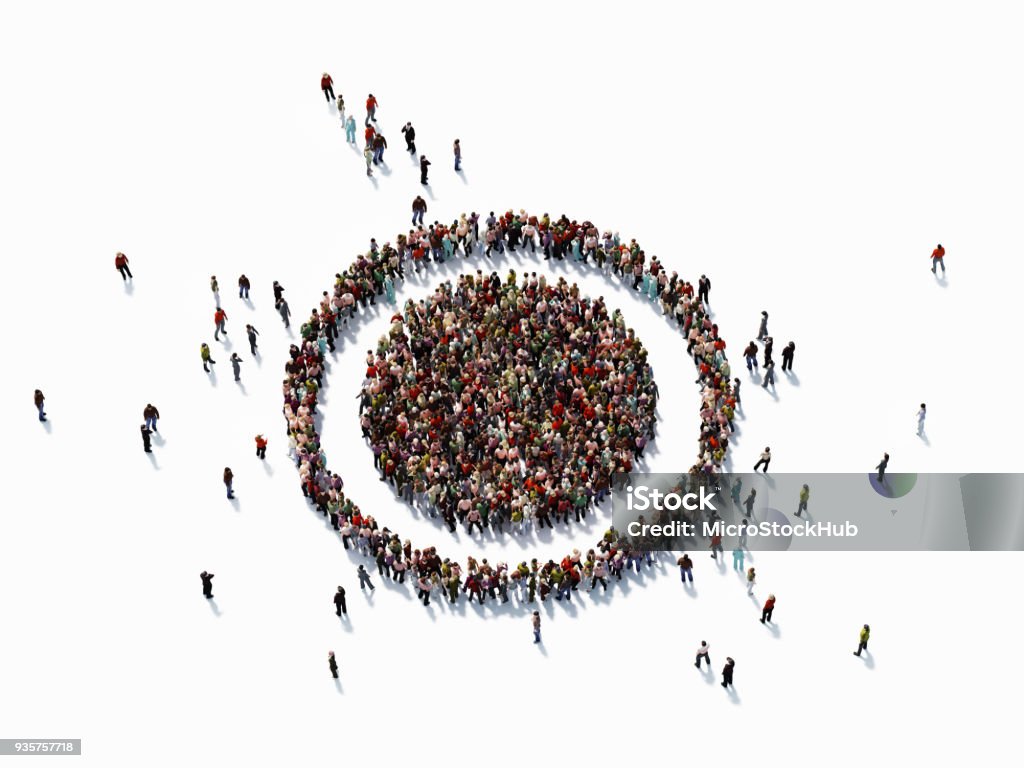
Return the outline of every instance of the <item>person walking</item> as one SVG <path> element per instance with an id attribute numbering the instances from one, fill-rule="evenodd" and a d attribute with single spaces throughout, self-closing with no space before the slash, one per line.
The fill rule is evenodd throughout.
<path id="1" fill-rule="evenodd" d="M 429 606 L 430 602 L 430 597 L 433 586 L 431 579 L 428 575 L 424 575 L 417 580 L 416 584 L 419 598 L 421 599 L 425 607 Z"/>
<path id="2" fill-rule="evenodd" d="M 541 642 L 541 618 L 539 610 L 533 610 L 531 622 L 534 636 L 534 644 L 537 644 Z"/>
<path id="3" fill-rule="evenodd" d="M 744 566 L 744 562 L 745 554 L 743 548 L 737 544 L 732 553 L 734 570 L 742 573 Z"/>
<path id="4" fill-rule="evenodd" d="M 340 616 L 347 615 L 346 592 L 344 588 L 339 585 L 333 599 L 336 610 L 336 615 Z"/>
<path id="5" fill-rule="evenodd" d="M 754 466 L 753 471 L 756 472 L 763 464 L 763 473 L 767 473 L 772 456 L 770 447 L 766 446 L 764 450 L 760 455 L 758 462 Z"/>
<path id="6" fill-rule="evenodd" d="M 428 169 L 431 164 L 424 154 L 420 159 L 420 167 L 421 185 L 428 185 Z"/>
<path id="7" fill-rule="evenodd" d="M 728 657 L 722 671 L 722 682 L 721 684 L 723 688 L 728 688 L 729 686 L 733 686 L 733 678 L 735 663 L 731 657 Z"/>
<path id="8" fill-rule="evenodd" d="M 245 274 L 241 274 L 238 280 L 239 292 L 239 298 L 246 300 L 249 300 L 249 292 L 252 284 Z"/>
<path id="9" fill-rule="evenodd" d="M 289 318 L 291 313 L 287 302 L 283 297 L 276 302 L 275 306 L 283 321 L 285 329 L 290 327 Z"/>
<path id="10" fill-rule="evenodd" d="M 373 177 L 372 166 L 374 155 L 371 143 L 367 143 L 364 149 L 363 154 L 366 165 L 366 175 L 369 177 Z"/>
<path id="11" fill-rule="evenodd" d="M 701 661 L 706 662 L 710 670 L 711 664 L 709 653 L 710 648 L 706 641 L 702 641 L 700 647 L 697 649 L 695 667 L 699 669 L 701 668 Z"/>
<path id="12" fill-rule="evenodd" d="M 752 487 L 744 502 L 744 506 L 746 510 L 748 517 L 753 517 L 753 511 L 756 500 L 756 489 Z"/>
<path id="13" fill-rule="evenodd" d="M 706 305 L 709 304 L 709 297 L 711 282 L 706 276 L 702 274 L 699 279 L 698 284 L 698 297 L 699 301 Z"/>
<path id="14" fill-rule="evenodd" d="M 765 345 L 763 353 L 764 357 L 763 365 L 766 367 L 772 362 L 772 355 L 774 342 L 772 336 L 767 336 L 764 341 Z"/>
<path id="15" fill-rule="evenodd" d="M 762 609 L 761 623 L 771 622 L 773 610 L 774 610 L 776 599 L 774 595 L 770 593 Z"/>
<path id="16" fill-rule="evenodd" d="M 236 382 L 240 381 L 240 364 L 242 360 L 237 353 L 232 353 L 230 360 L 232 366 L 234 378 Z"/>
<path id="17" fill-rule="evenodd" d="M 34 393 L 34 404 L 37 409 L 39 421 L 43 422 L 47 421 L 44 409 L 44 404 L 45 398 L 41 390 L 36 389 Z"/>
<path id="18" fill-rule="evenodd" d="M 211 278 L 210 286 L 215 300 L 215 304 L 219 304 L 219 284 L 217 279 L 214 274 Z"/>
<path id="19" fill-rule="evenodd" d="M 743 354 L 746 364 L 747 369 L 751 372 L 755 371 L 758 367 L 757 357 L 758 349 L 754 341 L 751 341 L 745 348 Z"/>
<path id="20" fill-rule="evenodd" d="M 761 387 L 767 389 L 770 383 L 773 389 L 775 389 L 774 361 L 769 359 L 765 364 L 764 368 L 765 370 L 763 383 Z"/>
<path id="21" fill-rule="evenodd" d="M 943 275 L 944 276 L 946 271 L 944 264 L 944 260 L 945 250 L 940 242 L 931 254 L 932 264 L 931 269 L 932 273 L 937 275 L 936 268 L 941 266 Z"/>
<path id="22" fill-rule="evenodd" d="M 747 571 L 747 594 L 752 595 L 754 587 L 756 583 L 756 573 L 754 567 L 750 567 Z"/>
<path id="23" fill-rule="evenodd" d="M 884 477 L 885 473 L 889 460 L 889 454 L 885 452 L 883 458 L 880 462 L 876 467 L 878 471 L 877 478 L 877 483 L 884 483 Z"/>
<path id="24" fill-rule="evenodd" d="M 365 591 L 367 586 L 372 591 L 376 590 L 370 579 L 370 575 L 366 570 L 363 564 L 360 564 L 357 569 L 357 574 L 360 584 L 360 589 Z"/>
<path id="25" fill-rule="evenodd" d="M 416 150 L 415 143 L 415 138 L 416 134 L 411 122 L 407 122 L 401 130 L 406 142 L 408 152 L 415 154 Z"/>
<path id="26" fill-rule="evenodd" d="M 333 90 L 333 81 L 330 75 L 326 72 L 323 72 L 321 79 L 321 88 L 328 103 L 331 103 L 335 98 Z"/>
<path id="27" fill-rule="evenodd" d="M 709 548 L 711 549 L 711 553 L 710 557 L 717 560 L 719 554 L 722 554 L 724 559 L 724 552 L 721 535 L 715 534 L 710 538 Z"/>
<path id="28" fill-rule="evenodd" d="M 282 299 L 284 289 L 277 280 L 275 280 L 272 287 L 273 289 L 275 305 Z"/>
<path id="29" fill-rule="evenodd" d="M 381 133 L 377 132 L 372 140 L 373 154 L 373 162 L 375 165 L 379 165 L 383 163 L 383 153 L 387 146 L 386 140 Z"/>
<path id="30" fill-rule="evenodd" d="M 368 126 L 371 121 L 377 123 L 375 114 L 378 104 L 377 100 L 371 92 L 366 101 L 366 106 L 367 116 L 364 124 Z"/>
<path id="31" fill-rule="evenodd" d="M 768 311 L 762 311 L 758 334 L 756 339 L 760 341 L 768 337 Z"/>
<path id="32" fill-rule="evenodd" d="M 412 224 L 415 225 L 423 226 L 423 217 L 427 210 L 427 205 L 423 197 L 419 195 L 417 195 L 412 204 L 412 209 L 413 213 L 412 220 Z"/>
<path id="33" fill-rule="evenodd" d="M 454 170 L 458 173 L 461 169 L 461 148 L 459 139 L 455 139 L 453 144 L 454 164 Z"/>
<path id="34" fill-rule="evenodd" d="M 255 438 L 256 448 L 256 457 L 262 460 L 265 460 L 266 454 L 266 450 L 268 443 L 267 439 L 265 438 L 263 434 L 257 434 Z"/>
<path id="35" fill-rule="evenodd" d="M 333 651 L 328 651 L 329 668 L 334 679 L 338 679 L 338 665 Z"/>
<path id="36" fill-rule="evenodd" d="M 685 553 L 676 561 L 680 569 L 682 583 L 685 584 L 688 578 L 691 584 L 693 581 L 692 573 L 693 563 L 690 557 Z"/>
<path id="37" fill-rule="evenodd" d="M 355 145 L 356 143 L 356 122 L 354 116 L 350 115 L 344 125 L 346 133 L 346 142 Z"/>
<path id="38" fill-rule="evenodd" d="M 204 570 L 201 574 L 204 598 L 211 599 L 213 598 L 212 587 L 212 581 L 215 575 Z"/>
<path id="39" fill-rule="evenodd" d="M 800 517 L 807 508 L 809 497 L 809 486 L 804 483 L 799 493 L 798 508 L 795 514 Z"/>
<path id="40" fill-rule="evenodd" d="M 219 334 L 223 332 L 226 337 L 227 333 L 225 325 L 228 318 L 226 313 L 219 305 L 216 309 L 214 318 L 215 322 L 215 340 L 219 340 Z"/>
<path id="41" fill-rule="evenodd" d="M 121 252 L 117 252 L 115 256 L 115 267 L 120 273 L 125 283 L 130 278 L 134 278 L 128 265 L 128 258 Z"/>
<path id="42" fill-rule="evenodd" d="M 247 338 L 249 342 L 251 353 L 254 357 L 257 355 L 257 343 L 256 338 L 259 334 L 257 330 L 250 324 L 246 324 L 246 330 Z"/>
<path id="43" fill-rule="evenodd" d="M 919 411 L 917 413 L 917 420 L 918 424 L 917 431 L 917 435 L 919 436 L 923 435 L 926 416 L 926 403 L 921 403 Z"/>
<path id="44" fill-rule="evenodd" d="M 201 343 L 201 358 L 203 363 L 204 371 L 210 374 L 211 370 L 208 366 L 216 364 L 216 361 L 212 359 L 210 349 L 206 343 Z"/>
<path id="45" fill-rule="evenodd" d="M 344 128 L 346 122 L 345 105 L 345 101 L 342 93 L 337 93 L 336 106 L 339 113 L 339 117 L 343 128 Z"/>
<path id="46" fill-rule="evenodd" d="M 148 453 L 152 453 L 151 444 L 151 438 L 152 432 L 145 422 L 140 428 L 145 452 Z"/>
<path id="47" fill-rule="evenodd" d="M 862 629 L 859 634 L 859 643 L 857 651 L 854 652 L 854 655 L 860 657 L 862 652 L 863 651 L 867 651 L 870 634 L 870 628 L 868 624 L 864 624 Z"/>
<path id="48" fill-rule="evenodd" d="M 782 372 L 792 371 L 793 358 L 795 353 L 795 342 L 791 341 L 783 348 L 782 355 Z"/>
<path id="49" fill-rule="evenodd" d="M 225 467 L 223 474 L 223 481 L 226 487 L 227 497 L 229 499 L 234 499 L 233 488 L 233 472 L 229 467 Z"/>
<path id="50" fill-rule="evenodd" d="M 149 402 L 144 409 L 144 421 L 146 427 L 153 431 L 157 431 L 157 421 L 160 417 L 158 409 Z"/>

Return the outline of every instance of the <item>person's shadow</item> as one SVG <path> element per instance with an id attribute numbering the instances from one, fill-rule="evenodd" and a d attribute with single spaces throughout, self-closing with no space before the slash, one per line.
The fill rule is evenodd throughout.
<path id="1" fill-rule="evenodd" d="M 334 682 L 336 690 L 339 694 L 343 694 L 344 692 L 342 685 L 339 678 L 334 678 Z"/>
<path id="2" fill-rule="evenodd" d="M 153 469 L 158 471 L 162 468 L 158 464 L 156 460 L 155 453 L 151 452 L 147 454 L 147 455 L 153 467 Z"/>
<path id="3" fill-rule="evenodd" d="M 468 185 L 468 180 L 465 173 L 464 169 L 461 169 L 455 172 L 456 174 L 464 184 Z"/>
<path id="4" fill-rule="evenodd" d="M 124 282 L 124 289 L 126 295 L 131 296 L 134 294 L 134 283 L 130 280 Z"/>
<path id="5" fill-rule="evenodd" d="M 872 654 L 866 648 L 860 658 L 862 658 L 867 669 L 872 670 L 875 668 L 875 663 Z"/>
<path id="6" fill-rule="evenodd" d="M 265 460 L 263 460 L 259 463 L 261 463 L 265 472 L 270 476 L 274 476 L 274 471 L 272 465 Z"/>
<path id="7" fill-rule="evenodd" d="M 788 379 L 789 383 L 796 387 L 800 387 L 800 381 L 797 375 L 789 371 L 784 371 Z"/>
<path id="8" fill-rule="evenodd" d="M 244 385 L 240 379 L 235 381 L 243 396 L 247 396 L 247 391 Z"/>
<path id="9" fill-rule="evenodd" d="M 237 496 L 233 496 L 229 501 L 235 512 L 240 512 L 240 503 Z"/>
<path id="10" fill-rule="evenodd" d="M 207 601 L 215 617 L 221 617 L 222 613 L 214 598 L 209 598 Z"/>
<path id="11" fill-rule="evenodd" d="M 42 422 L 44 431 L 48 434 L 52 434 L 52 422 L 48 420 Z"/>

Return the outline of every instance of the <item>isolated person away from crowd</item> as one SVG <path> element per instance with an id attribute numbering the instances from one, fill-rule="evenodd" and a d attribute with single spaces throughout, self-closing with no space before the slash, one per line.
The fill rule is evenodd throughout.
<path id="1" fill-rule="evenodd" d="M 214 574 L 204 571 L 200 574 L 202 583 L 204 596 L 208 599 L 213 598 L 212 589 L 212 579 L 214 578 Z"/>
<path id="2" fill-rule="evenodd" d="M 337 616 L 347 615 L 346 593 L 345 588 L 339 585 L 333 598 L 333 602 L 335 606 Z"/>
<path id="3" fill-rule="evenodd" d="M 219 304 L 219 282 L 214 274 L 211 278 L 210 287 L 215 299 L 215 303 Z"/>
<path id="4" fill-rule="evenodd" d="M 461 169 L 461 147 L 459 139 L 455 139 L 453 144 L 454 166 L 454 170 L 458 173 Z"/>
<path id="5" fill-rule="evenodd" d="M 761 619 L 760 618 L 761 623 L 771 622 L 772 616 L 776 601 L 775 595 L 770 593 L 763 607 Z"/>
<path id="6" fill-rule="evenodd" d="M 160 417 L 158 409 L 149 402 L 144 409 L 144 421 L 146 426 L 153 431 L 157 431 L 157 421 Z"/>
<path id="7" fill-rule="evenodd" d="M 238 280 L 239 292 L 239 298 L 248 300 L 249 296 L 249 291 L 251 287 L 251 283 L 245 274 L 241 274 Z"/>
<path id="8" fill-rule="evenodd" d="M 930 270 L 937 275 L 936 268 L 941 266 L 943 275 L 945 275 L 945 271 L 944 260 L 945 250 L 940 242 L 931 254 L 932 265 Z"/>
<path id="9" fill-rule="evenodd" d="M 328 651 L 329 668 L 333 678 L 336 679 L 338 678 L 338 665 L 333 651 Z"/>
<path id="10" fill-rule="evenodd" d="M 884 452 L 883 458 L 876 467 L 878 471 L 877 478 L 877 483 L 883 483 L 885 473 L 889 460 L 889 454 Z"/>
<path id="11" fill-rule="evenodd" d="M 854 655 L 860 657 L 862 651 L 867 651 L 870 634 L 870 628 L 868 624 L 864 624 L 859 636 L 859 643 L 857 651 L 854 652 Z"/>
<path id="12" fill-rule="evenodd" d="M 287 301 L 283 298 L 278 299 L 275 305 L 283 321 L 285 329 L 290 327 L 289 317 L 291 313 Z"/>
<path id="13" fill-rule="evenodd" d="M 411 123 L 412 122 L 407 122 L 403 128 L 401 129 L 407 145 L 407 151 L 411 153 L 416 153 L 415 140 L 415 130 Z"/>
<path id="14" fill-rule="evenodd" d="M 692 573 L 693 563 L 690 557 L 685 552 L 677 561 L 680 571 L 682 583 L 686 583 L 688 578 L 691 584 L 693 581 Z"/>
<path id="15" fill-rule="evenodd" d="M 134 278 L 128 265 L 128 258 L 121 252 L 117 252 L 115 256 L 115 267 L 120 273 L 125 282 L 130 278 Z"/>
<path id="16" fill-rule="evenodd" d="M 229 467 L 225 467 L 223 474 L 223 481 L 226 487 L 227 495 L 228 499 L 234 499 L 233 488 L 233 472 Z"/>
<path id="17" fill-rule="evenodd" d="M 532 614 L 531 622 L 534 636 L 534 644 L 537 644 L 541 642 L 541 617 L 539 611 L 535 610 Z"/>
<path id="18" fill-rule="evenodd" d="M 145 453 L 151 453 L 151 436 L 152 432 L 145 422 L 140 427 Z"/>
<path id="19" fill-rule="evenodd" d="M 735 664 L 734 660 L 728 656 L 722 672 L 722 682 L 721 684 L 723 688 L 727 688 L 733 685 L 733 676 Z"/>
<path id="20" fill-rule="evenodd" d="M 917 435 L 923 435 L 926 416 L 926 404 L 921 402 L 919 411 L 917 413 Z"/>
<path id="21" fill-rule="evenodd" d="M 412 224 L 422 226 L 423 224 L 423 217 L 427 210 L 427 205 L 423 197 L 419 195 L 414 198 L 412 205 L 412 210 L 413 214 L 412 219 Z"/>
<path id="22" fill-rule="evenodd" d="M 766 446 L 764 450 L 760 455 L 758 462 L 754 466 L 753 471 L 756 471 L 763 466 L 763 473 L 767 473 L 771 458 L 771 450 L 769 446 Z"/>
<path id="23" fill-rule="evenodd" d="M 257 434 L 255 438 L 256 448 L 256 456 L 262 460 L 265 460 L 266 456 L 266 450 L 268 443 L 267 439 L 265 438 L 263 434 Z"/>
<path id="24" fill-rule="evenodd" d="M 795 342 L 791 341 L 783 348 L 781 356 L 782 358 L 782 368 L 783 372 L 792 371 L 792 365 L 795 352 Z"/>
<path id="25" fill-rule="evenodd" d="M 804 483 L 799 493 L 798 508 L 795 514 L 799 517 L 807 508 L 809 497 L 809 486 Z"/>
<path id="26" fill-rule="evenodd" d="M 47 421 L 44 409 L 44 404 L 45 398 L 41 390 L 36 389 L 34 395 L 34 404 L 37 409 L 39 421 L 43 422 Z"/>
<path id="27" fill-rule="evenodd" d="M 240 364 L 242 361 L 237 353 L 232 353 L 230 360 L 232 366 L 234 378 L 236 382 L 240 381 Z"/>
<path id="28" fill-rule="evenodd" d="M 706 641 L 702 641 L 700 647 L 697 649 L 695 667 L 700 669 L 701 661 L 705 661 L 710 669 L 711 665 L 709 654 L 710 648 Z"/>
<path id="29" fill-rule="evenodd" d="M 330 75 L 326 72 L 323 72 L 321 79 L 321 88 L 328 103 L 331 103 L 334 98 L 335 98 L 333 88 L 333 81 Z"/>
<path id="30" fill-rule="evenodd" d="M 420 159 L 420 182 L 423 186 L 428 184 L 428 169 L 431 164 L 424 154 Z"/>
<path id="31" fill-rule="evenodd" d="M 210 374 L 211 370 L 208 366 L 211 365 L 216 364 L 216 361 L 212 359 L 210 350 L 208 344 L 202 342 L 201 347 L 201 357 L 203 364 L 204 371 Z"/>

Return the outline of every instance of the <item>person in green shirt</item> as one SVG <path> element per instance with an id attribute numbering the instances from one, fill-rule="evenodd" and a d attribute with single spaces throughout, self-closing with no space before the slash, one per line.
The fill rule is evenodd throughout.
<path id="1" fill-rule="evenodd" d="M 868 624 L 865 624 L 859 634 L 859 643 L 857 651 L 854 652 L 854 655 L 860 657 L 862 651 L 867 651 L 868 642 L 870 635 L 870 628 Z"/>
<path id="2" fill-rule="evenodd" d="M 803 512 L 807 510 L 807 505 L 809 497 L 809 485 L 804 484 L 799 494 L 799 502 L 798 509 L 795 514 L 799 517 Z"/>

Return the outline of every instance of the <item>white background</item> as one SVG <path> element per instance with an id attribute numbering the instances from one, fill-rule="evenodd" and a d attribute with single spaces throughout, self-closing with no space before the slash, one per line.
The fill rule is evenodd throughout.
<path id="1" fill-rule="evenodd" d="M 764 308 L 778 349 L 796 340 L 795 382 L 781 375 L 776 399 L 748 381 L 733 466 L 746 470 L 769 443 L 775 471 L 869 471 L 888 450 L 891 472 L 1019 470 L 1017 401 L 1022 153 L 1020 9 L 1011 3 L 514 4 L 307 4 L 297 7 L 182 2 L 175 4 L 7 4 L 0 19 L 2 249 L 6 287 L 0 309 L 7 363 L 0 396 L 7 410 L 0 543 L 0 737 L 83 737 L 86 765 L 335 765 L 346 759 L 501 765 L 752 758 L 800 765 L 885 763 L 896 751 L 943 765 L 1006 755 L 1017 722 L 1012 683 L 1020 678 L 1019 554 L 759 554 L 757 599 L 777 593 L 776 633 L 763 627 L 738 578 L 697 553 L 697 597 L 682 592 L 673 567 L 602 596 L 544 608 L 544 647 L 533 646 L 525 612 L 418 606 L 409 591 L 379 588 L 371 602 L 358 593 L 352 561 L 304 501 L 286 452 L 279 391 L 289 340 L 272 308 L 271 281 L 283 283 L 297 322 L 372 235 L 382 242 L 405 228 L 419 176 L 398 129 L 411 119 L 432 166 L 428 219 L 514 207 L 590 220 L 634 238 L 684 277 L 711 276 L 711 303 L 737 368 Z M 355 414 L 363 355 L 387 324 L 384 310 L 338 351 L 325 394 L 324 448 L 357 502 L 416 543 L 514 560 L 592 545 L 600 528 L 502 547 L 459 544 L 391 499 L 374 477 Z M 620 307 L 649 348 L 664 398 L 648 469 L 684 471 L 695 455 L 698 401 L 679 339 L 644 302 L 590 274 L 583 286 Z M 388 168 L 371 182 L 318 88 L 326 69 L 361 124 L 367 91 L 378 95 Z M 242 389 L 231 380 L 228 348 L 213 341 L 209 275 L 219 275 L 231 342 L 244 358 Z M 138 428 L 147 401 L 163 413 L 153 461 L 141 450 Z M 690 666 L 700 639 L 711 643 L 715 677 L 704 678 Z M 338 582 L 348 586 L 351 622 L 336 621 L 330 599 Z M 872 663 L 851 657 L 862 623 L 872 624 Z M 737 659 L 735 697 L 716 685 L 725 654 Z M 115 251 L 127 253 L 136 279 L 129 293 L 112 265 Z M 947 281 L 927 271 L 937 241 L 947 247 Z M 203 374 L 197 349 L 208 340 L 219 363 L 215 379 Z M 201 596 L 200 570 L 214 571 L 217 614 Z M 49 427 L 38 424 L 30 398 L 35 387 L 46 392 Z M 249 359 L 244 323 L 260 329 L 261 361 Z M 250 308 L 232 290 L 241 271 L 254 281 Z M 224 500 L 220 474 L 233 467 L 239 503 Z M 928 402 L 927 442 L 914 435 L 919 402 Z M 462 139 L 465 176 L 450 169 L 453 138 Z M 265 466 L 252 455 L 257 430 L 271 439 Z M 435 277 L 405 285 L 399 299 L 423 296 Z M 327 671 L 326 650 L 336 650 L 342 673 L 337 687 Z"/>

